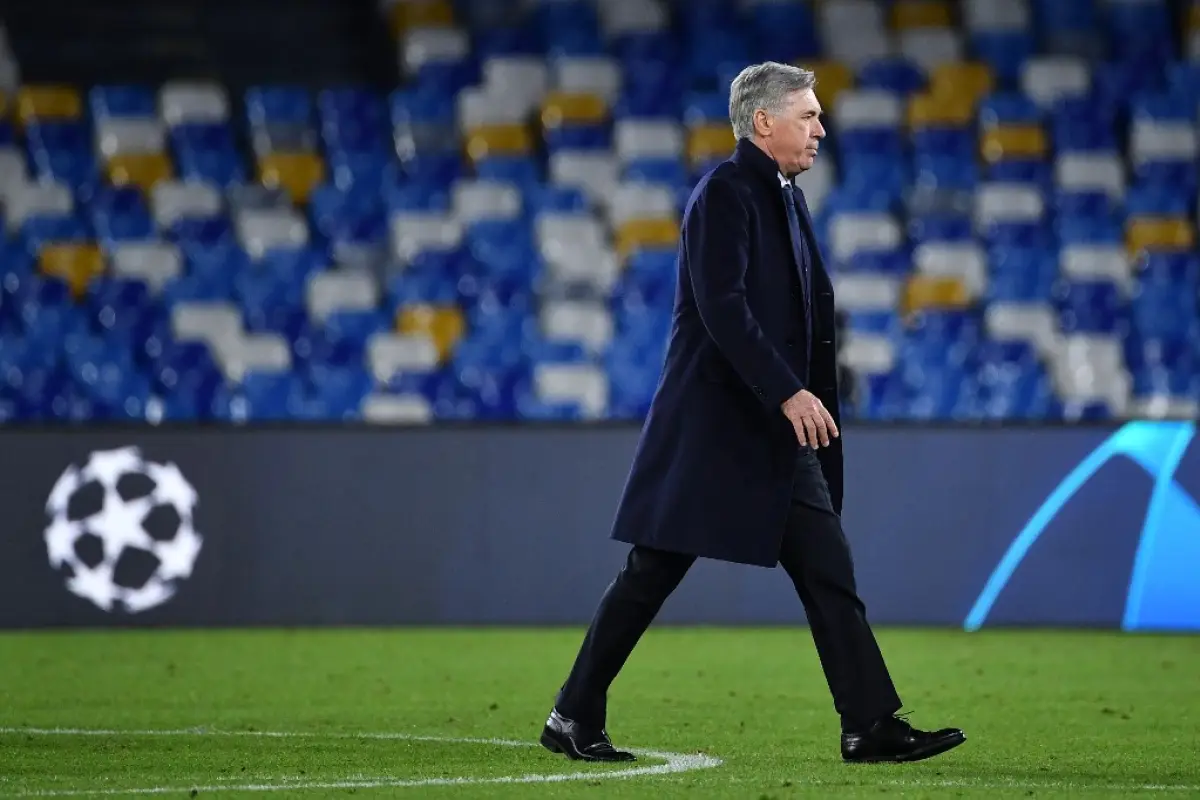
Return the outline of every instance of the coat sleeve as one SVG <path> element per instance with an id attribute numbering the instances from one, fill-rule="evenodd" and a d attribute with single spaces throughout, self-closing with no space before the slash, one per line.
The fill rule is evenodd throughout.
<path id="1" fill-rule="evenodd" d="M 747 303 L 745 280 L 749 256 L 749 212 L 731 183 L 711 178 L 695 199 L 684 223 L 684 243 L 690 277 L 700 316 L 711 337 L 738 374 L 768 408 L 778 410 L 782 403 L 805 387 L 764 334 Z"/>

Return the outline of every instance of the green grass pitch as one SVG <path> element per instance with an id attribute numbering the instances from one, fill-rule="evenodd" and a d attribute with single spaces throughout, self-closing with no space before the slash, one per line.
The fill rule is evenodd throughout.
<path id="1" fill-rule="evenodd" d="M 368 797 L 599 798 L 983 797 L 1200 796 L 1200 637 L 1081 632 L 879 630 L 879 637 L 913 721 L 917 726 L 959 725 L 969 735 L 966 744 L 944 756 L 912 765 L 844 765 L 839 760 L 837 723 L 807 629 L 652 628 L 612 689 L 609 730 L 617 744 L 667 754 L 624 765 L 578 765 L 532 745 L 582 635 L 578 629 L 35 632 L 0 634 L 0 797 L 70 796 Z"/>

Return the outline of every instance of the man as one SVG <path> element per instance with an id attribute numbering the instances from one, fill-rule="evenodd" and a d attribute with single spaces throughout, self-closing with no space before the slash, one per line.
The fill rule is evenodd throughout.
<path id="1" fill-rule="evenodd" d="M 915 761 L 944 752 L 966 740 L 959 729 L 922 732 L 895 715 L 902 706 L 858 598 L 849 547 L 841 529 L 842 475 L 832 286 L 816 243 L 805 198 L 792 179 L 812 166 L 825 133 L 812 72 L 770 61 L 746 68 L 732 83 L 729 110 L 737 142 L 735 153 L 701 180 L 689 198 L 682 225 L 673 327 L 660 384 L 648 415 L 615 520 L 611 538 L 633 545 L 623 569 L 607 589 L 542 733 L 541 744 L 572 759 L 625 762 L 634 756 L 614 748 L 605 730 L 607 690 L 656 614 L 698 556 L 766 567 L 783 566 L 801 599 L 842 727 L 841 752 L 846 761 Z"/>

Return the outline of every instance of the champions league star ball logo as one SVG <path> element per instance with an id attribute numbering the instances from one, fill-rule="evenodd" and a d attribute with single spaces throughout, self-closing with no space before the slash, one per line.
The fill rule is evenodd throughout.
<path id="1" fill-rule="evenodd" d="M 173 597 L 180 582 L 190 577 L 203 540 L 192 524 L 197 494 L 175 464 L 146 461 L 136 447 L 94 452 L 82 466 L 70 465 L 52 488 L 46 507 L 49 523 L 44 534 L 50 565 L 65 574 L 67 590 L 107 612 L 139 613 L 160 605 Z"/>

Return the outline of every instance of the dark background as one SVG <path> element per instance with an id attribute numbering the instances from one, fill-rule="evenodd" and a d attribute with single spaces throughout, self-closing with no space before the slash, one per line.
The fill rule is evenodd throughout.
<path id="1" fill-rule="evenodd" d="M 124 430 L 13 430 L 0 432 L 0 502 L 6 522 L 0 540 L 0 626 L 403 624 L 584 624 L 624 556 L 625 547 L 606 538 L 638 433 L 629 427 L 408 429 L 158 429 L 141 427 Z M 1114 431 L 1103 427 L 962 428 L 853 428 L 847 431 L 846 529 L 854 548 L 861 591 L 874 622 L 960 626 L 1011 541 L 1063 477 Z M 91 451 L 137 444 L 149 460 L 176 462 L 200 495 L 195 524 L 205 541 L 193 575 L 167 604 L 134 616 L 106 613 L 67 592 L 48 564 L 43 538 L 46 494 L 69 463 L 82 463 Z M 1141 467 L 1120 456 L 1104 466 L 1051 523 L 995 603 L 987 624 L 1117 626 L 1121 622 L 1132 564 L 1153 481 Z M 669 601 L 660 619 L 665 623 L 802 623 L 803 611 L 782 571 L 701 561 Z M 1193 444 L 1176 478 L 1191 495 L 1200 494 L 1200 449 Z M 1200 630 L 1200 607 L 1188 613 Z"/>

